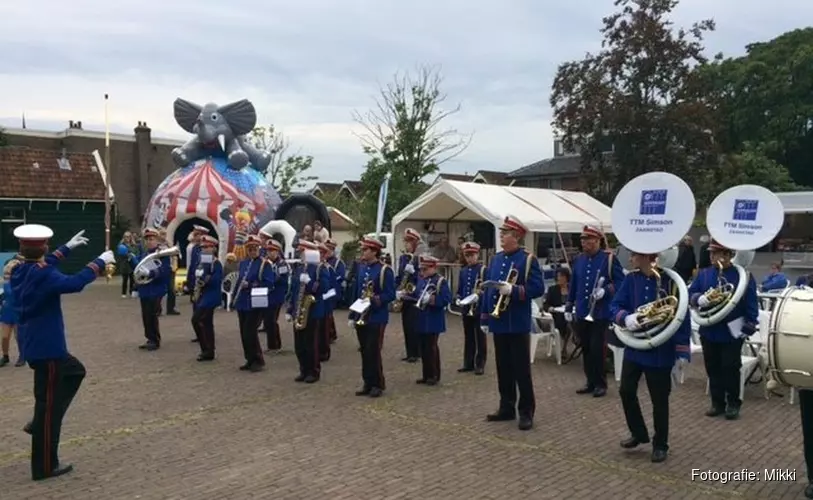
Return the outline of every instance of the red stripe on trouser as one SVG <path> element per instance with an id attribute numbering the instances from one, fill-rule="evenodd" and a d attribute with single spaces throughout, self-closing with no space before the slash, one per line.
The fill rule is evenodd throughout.
<path id="1" fill-rule="evenodd" d="M 48 369 L 48 374 L 46 386 L 46 403 L 44 423 L 43 446 L 44 473 L 47 475 L 51 473 L 53 465 L 51 462 L 51 448 L 52 434 L 51 434 L 56 384 L 56 369 L 54 360 L 47 363 Z"/>
<path id="2" fill-rule="evenodd" d="M 252 334 L 256 344 L 257 361 L 264 364 L 264 358 L 261 343 L 259 337 L 258 331 L 263 318 L 263 315 L 259 313 L 256 313 L 256 320 L 253 326 Z"/>
<path id="3" fill-rule="evenodd" d="M 313 375 L 317 375 L 320 371 L 320 353 L 319 344 L 321 332 L 321 325 L 322 321 L 318 319 L 313 320 L 315 324 L 313 325 L 314 329 L 312 332 L 313 338 L 313 342 L 312 346 L 313 352 L 313 359 L 312 363 Z"/>
<path id="4" fill-rule="evenodd" d="M 383 343 L 386 324 L 382 324 L 379 328 L 379 335 L 377 345 L 377 351 L 376 355 L 378 360 L 378 369 L 379 389 L 384 390 L 385 388 L 385 380 L 383 370 L 383 362 L 381 354 L 383 347 Z"/>

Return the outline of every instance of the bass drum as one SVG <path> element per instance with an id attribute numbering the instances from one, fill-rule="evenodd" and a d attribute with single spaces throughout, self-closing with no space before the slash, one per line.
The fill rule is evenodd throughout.
<path id="1" fill-rule="evenodd" d="M 771 316 L 767 338 L 769 363 L 773 377 L 779 382 L 787 386 L 813 390 L 813 288 L 786 288 L 779 298 Z"/>

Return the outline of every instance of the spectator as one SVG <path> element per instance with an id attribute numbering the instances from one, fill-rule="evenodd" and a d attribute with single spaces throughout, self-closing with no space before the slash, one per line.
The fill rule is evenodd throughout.
<path id="1" fill-rule="evenodd" d="M 455 262 L 457 257 L 455 249 L 450 246 L 447 236 L 443 236 L 438 244 L 434 249 L 433 256 L 437 258 L 442 262 L 451 263 Z"/>
<path id="2" fill-rule="evenodd" d="M 323 227 L 321 221 L 315 220 L 313 224 L 313 241 L 318 242 L 326 242 L 330 237 L 329 233 L 327 229 Z"/>
<path id="3" fill-rule="evenodd" d="M 559 268 L 556 272 L 556 283 L 547 290 L 543 304 L 543 310 L 550 313 L 553 318 L 554 325 L 558 330 L 561 336 L 562 352 L 563 357 L 566 357 L 566 346 L 570 337 L 570 324 L 566 321 L 564 312 L 551 312 L 551 308 L 564 306 L 569 293 L 569 286 L 571 275 L 569 268 Z"/>
<path id="4" fill-rule="evenodd" d="M 697 267 L 697 262 L 692 239 L 689 235 L 686 235 L 680 243 L 679 246 L 679 252 L 677 260 L 675 264 L 674 269 L 686 282 L 690 281 Z"/>
<path id="5" fill-rule="evenodd" d="M 703 235 L 700 239 L 701 247 L 700 245 L 698 268 L 703 269 L 711 266 L 710 255 L 708 250 L 709 244 L 709 235 Z"/>
<path id="6" fill-rule="evenodd" d="M 761 284 L 761 290 L 763 291 L 780 290 L 786 288 L 788 283 L 787 277 L 781 272 L 782 266 L 780 262 L 773 262 L 771 265 L 771 271 L 765 278 Z"/>

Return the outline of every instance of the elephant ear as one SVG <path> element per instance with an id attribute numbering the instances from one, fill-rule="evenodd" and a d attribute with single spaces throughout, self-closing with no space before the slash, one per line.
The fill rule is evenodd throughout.
<path id="1" fill-rule="evenodd" d="M 257 117 L 255 108 L 251 102 L 246 99 L 227 104 L 218 108 L 218 112 L 225 118 L 235 136 L 240 136 L 248 134 L 255 128 L 257 121 Z"/>
<path id="2" fill-rule="evenodd" d="M 179 126 L 189 133 L 194 134 L 194 126 L 198 119 L 202 110 L 202 107 L 189 101 L 179 98 L 177 98 L 174 103 L 174 116 Z"/>

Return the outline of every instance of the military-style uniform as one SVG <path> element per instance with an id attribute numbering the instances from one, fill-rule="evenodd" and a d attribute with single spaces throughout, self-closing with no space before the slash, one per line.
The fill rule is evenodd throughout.
<path id="1" fill-rule="evenodd" d="M 490 263 L 486 272 L 486 281 L 506 281 L 510 269 L 517 270 L 517 278 L 514 284 L 488 289 L 481 296 L 481 324 L 493 334 L 500 403 L 498 411 L 486 417 L 490 421 L 514 420 L 518 411 L 520 418 L 520 429 L 528 430 L 532 427 L 535 408 L 535 398 L 531 373 L 530 350 L 531 312 L 531 300 L 543 296 L 545 288 L 541 270 L 536 257 L 520 247 L 509 252 L 503 251 L 496 254 Z M 527 228 L 515 217 L 508 215 L 499 230 L 513 232 L 519 239 L 527 233 Z M 511 300 L 506 309 L 496 318 L 490 316 L 501 296 Z M 517 389 L 520 393 L 517 406 Z"/>
<path id="2" fill-rule="evenodd" d="M 329 360 L 331 356 L 331 325 L 333 322 L 333 312 L 334 300 L 337 294 L 336 287 L 337 278 L 335 269 L 328 261 L 328 257 L 330 250 L 326 244 L 322 243 L 317 243 L 322 261 L 319 267 L 327 269 L 329 282 L 327 289 L 323 291 L 324 306 L 323 317 L 320 322 L 320 330 L 319 353 L 321 362 L 325 362 Z"/>
<path id="3" fill-rule="evenodd" d="M 167 293 L 171 269 L 169 256 L 160 259 L 161 265 L 157 268 L 149 271 L 150 282 L 139 285 L 138 289 L 144 333 L 146 340 L 139 348 L 151 351 L 160 349 L 161 337 L 159 319 L 162 299 Z M 152 249 L 146 248 L 139 256 L 134 258 L 133 267 L 146 258 L 158 248 L 157 244 Z M 158 231 L 147 227 L 143 233 L 144 238 L 150 241 L 156 241 L 159 236 Z"/>
<path id="4" fill-rule="evenodd" d="M 258 255 L 255 259 L 247 258 L 240 262 L 237 280 L 238 288 L 235 292 L 235 309 L 238 314 L 239 327 L 243 351 L 246 362 L 240 368 L 241 370 L 256 372 L 261 370 L 265 365 L 258 334 L 258 329 L 264 317 L 265 308 L 255 308 L 252 303 L 250 291 L 254 288 L 273 288 L 275 280 L 272 267 L 267 260 Z M 245 247 L 259 248 L 261 244 L 259 237 L 255 235 L 249 235 L 246 240 Z"/>
<path id="5" fill-rule="evenodd" d="M 361 396 L 379 397 L 386 388 L 381 355 L 385 331 L 389 318 L 388 306 L 396 297 L 394 274 L 392 268 L 378 260 L 383 244 L 375 238 L 364 238 L 361 242 L 362 251 L 373 251 L 375 256 L 358 263 L 354 283 L 355 296 L 359 298 L 363 295 L 368 283 L 372 284 L 373 296 L 369 308 L 364 314 L 364 326 L 358 325 L 359 315 L 352 310 L 349 314 L 349 323 L 355 330 L 361 350 L 363 387 L 355 394 Z"/>
<path id="6" fill-rule="evenodd" d="M 756 332 L 758 322 L 759 308 L 756 285 L 753 276 L 749 273 L 747 286 L 745 294 L 729 315 L 718 323 L 710 326 L 699 327 L 704 363 L 708 378 L 711 403 L 707 416 L 713 417 L 725 413 L 727 419 L 733 420 L 738 418 L 742 402 L 740 398 L 740 381 L 741 355 L 744 338 Z M 715 265 L 701 270 L 689 288 L 691 306 L 702 309 L 701 298 L 706 291 L 717 286 L 718 282 L 719 269 Z M 740 279 L 735 266 L 728 266 L 723 271 L 723 277 L 736 288 Z M 743 318 L 743 326 L 736 339 L 729 327 L 729 322 Z M 709 246 L 709 251 L 729 251 L 713 239 Z"/>
<path id="7" fill-rule="evenodd" d="M 215 335 L 213 318 L 215 309 L 220 305 L 221 297 L 221 288 L 223 277 L 223 267 L 220 261 L 213 257 L 211 263 L 200 263 L 196 271 L 196 283 L 202 283 L 202 288 L 197 301 L 193 302 L 195 306 L 191 320 L 192 326 L 198 340 L 201 352 L 197 359 L 199 361 L 206 361 L 213 360 L 215 356 Z M 216 250 L 218 242 L 215 238 L 205 234 L 201 239 L 201 248 L 212 248 Z"/>
<path id="8" fill-rule="evenodd" d="M 60 461 L 58 450 L 63 419 L 86 374 L 84 365 L 68 352 L 60 299 L 61 295 L 79 292 L 104 272 L 106 265 L 115 261 L 113 251 L 107 251 L 91 262 L 81 271 L 73 275 L 64 275 L 54 266 L 58 260 L 68 255 L 70 248 L 87 242 L 80 232 L 68 245 L 59 247 L 52 255 L 42 259 L 33 255 L 42 255 L 47 249 L 47 241 L 53 234 L 52 229 L 39 225 L 24 225 L 14 229 L 14 236 L 20 240 L 21 252 L 27 258 L 15 268 L 11 277 L 11 287 L 16 298 L 15 307 L 19 320 L 18 327 L 23 333 L 25 359 L 34 371 L 34 393 L 35 399 L 34 418 L 24 429 L 32 435 L 31 466 L 32 479 L 40 480 L 61 475 L 71 471 L 73 466 Z"/>
<path id="9" fill-rule="evenodd" d="M 668 342 L 649 350 L 640 350 L 625 346 L 619 392 L 626 420 L 631 437 L 621 443 L 622 447 L 629 449 L 651 441 L 641 410 L 637 394 L 639 379 L 644 375 L 652 403 L 654 427 L 652 462 L 661 462 L 665 460 L 668 448 L 669 418 L 669 401 L 672 379 L 671 374 L 676 362 L 680 358 L 689 361 L 690 353 L 691 322 L 688 313 L 678 330 Z M 658 284 L 655 276 L 636 271 L 627 275 L 611 302 L 610 311 L 616 325 L 626 328 L 630 316 L 634 314 L 637 308 L 654 301 L 658 298 Z M 675 286 L 670 278 L 662 274 L 661 289 L 671 295 L 675 295 Z"/>
<path id="10" fill-rule="evenodd" d="M 410 297 L 414 300 L 417 312 L 417 330 L 421 340 L 422 377 L 415 382 L 419 384 L 436 385 L 441 379 L 441 364 L 440 353 L 438 345 L 439 335 L 445 332 L 446 328 L 445 320 L 446 314 L 446 308 L 451 302 L 451 292 L 447 280 L 435 272 L 439 259 L 431 256 L 420 256 L 421 277 L 419 276 L 416 289 Z M 424 293 L 428 287 L 435 287 L 435 292 Z"/>
<path id="11" fill-rule="evenodd" d="M 323 296 L 330 287 L 329 271 L 326 267 L 321 265 L 319 256 L 318 247 L 315 243 L 301 239 L 298 246 L 303 250 L 303 263 L 291 277 L 291 298 L 287 315 L 292 321 L 296 321 L 299 304 L 301 287 L 305 295 L 312 295 L 315 301 L 310 307 L 304 328 L 294 331 L 295 349 L 299 364 L 299 375 L 294 379 L 298 382 L 314 383 L 319 380 L 321 375 L 320 347 L 321 327 L 324 318 L 325 304 Z"/>
<path id="12" fill-rule="evenodd" d="M 404 335 L 405 355 L 402 361 L 415 362 L 421 357 L 420 352 L 420 339 L 416 331 L 417 312 L 415 308 L 415 304 L 405 300 L 401 312 L 402 329 Z M 404 254 L 399 257 L 396 279 L 399 287 L 406 277 L 406 283 L 410 283 L 415 286 L 417 285 L 417 275 L 415 267 L 418 265 L 418 257 L 417 252 L 414 255 Z M 405 242 L 411 242 L 417 246 L 421 240 L 420 234 L 414 230 L 410 228 L 405 230 L 404 239 Z"/>
<path id="13" fill-rule="evenodd" d="M 333 312 L 329 318 L 329 339 L 331 343 L 337 341 L 337 333 L 334 314 L 339 304 L 339 301 L 343 299 L 344 295 L 345 282 L 346 278 L 346 268 L 345 263 L 335 254 L 337 245 L 334 240 L 330 239 L 325 243 L 332 253 L 328 261 L 334 270 L 335 274 L 335 284 L 336 296 L 331 299 L 331 307 Z"/>
<path id="14" fill-rule="evenodd" d="M 615 291 L 624 280 L 624 269 L 611 252 L 599 250 L 593 254 L 581 253 L 572 264 L 572 273 L 565 313 L 572 315 L 574 329 L 579 337 L 582 348 L 583 369 L 586 379 L 585 387 L 576 391 L 581 394 L 592 394 L 596 397 L 605 396 L 607 386 L 605 368 L 607 333 L 611 318 L 609 306 Z M 581 234 L 582 239 L 596 239 L 600 242 L 603 236 L 600 230 L 591 226 L 585 226 Z M 592 322 L 585 319 L 590 314 L 593 303 Z M 604 278 L 602 286 L 597 288 L 600 278 Z"/>
<path id="15" fill-rule="evenodd" d="M 269 239 L 266 244 L 266 249 L 268 253 L 273 250 L 277 251 L 277 258 L 274 260 L 270 260 L 274 274 L 275 280 L 273 288 L 269 295 L 269 306 L 265 311 L 264 326 L 267 337 L 267 346 L 270 351 L 277 351 L 282 349 L 281 337 L 279 323 L 279 313 L 284 303 L 288 290 L 288 282 L 291 274 L 290 269 L 282 254 L 282 247 L 280 243 L 273 239 Z"/>
<path id="16" fill-rule="evenodd" d="M 478 308 L 480 299 L 476 303 L 465 307 L 461 311 L 464 333 L 464 358 L 463 365 L 457 372 L 474 372 L 479 375 L 483 374 L 487 356 L 487 347 L 486 336 L 480 326 L 480 312 Z M 484 281 L 486 267 L 481 263 L 476 263 L 472 265 L 465 265 L 460 270 L 455 297 L 457 301 L 461 300 L 475 293 L 477 281 Z M 473 254 L 478 255 L 481 246 L 471 242 L 465 242 L 462 248 L 464 256 Z"/>
<path id="17" fill-rule="evenodd" d="M 180 314 L 176 306 L 176 290 L 175 288 L 176 274 L 178 266 L 178 256 L 170 256 L 170 273 L 169 278 L 167 281 L 167 297 L 166 301 L 167 315 L 178 315 Z M 169 248 L 165 243 L 162 247 Z"/>
<path id="18" fill-rule="evenodd" d="M 201 259 L 201 247 L 199 243 L 191 243 L 191 249 L 187 245 L 187 262 L 186 260 L 187 273 L 185 285 L 186 292 L 190 294 L 190 303 L 191 301 L 191 293 L 194 288 L 196 279 L 195 275 Z M 198 240 L 204 235 L 208 235 L 209 229 L 203 226 L 197 225 L 193 225 L 193 229 L 191 237 Z M 195 337 L 190 342 L 197 342 L 199 338 Z M 192 302 L 193 312 L 196 305 Z M 174 287 L 174 276 L 172 282 Z"/>

